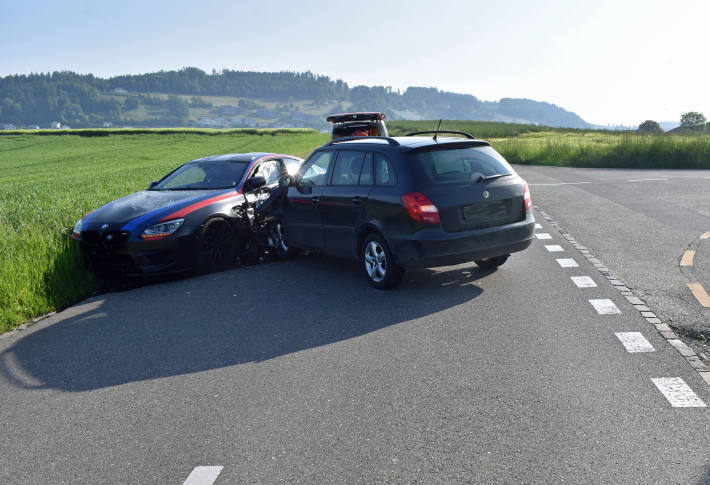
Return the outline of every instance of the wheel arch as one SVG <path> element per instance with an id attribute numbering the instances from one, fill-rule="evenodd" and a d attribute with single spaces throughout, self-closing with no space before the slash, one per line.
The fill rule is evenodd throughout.
<path id="1" fill-rule="evenodd" d="M 387 239 L 384 235 L 381 227 L 375 223 L 369 222 L 362 225 L 358 230 L 354 248 L 353 249 L 356 259 L 360 259 L 361 255 L 361 251 L 363 243 L 369 234 L 375 233 L 379 235 L 387 241 Z"/>

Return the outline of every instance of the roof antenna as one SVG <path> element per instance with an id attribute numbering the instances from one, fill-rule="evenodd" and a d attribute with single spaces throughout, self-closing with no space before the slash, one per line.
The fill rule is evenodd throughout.
<path id="1" fill-rule="evenodd" d="M 435 133 L 432 140 L 437 141 L 437 138 L 438 134 L 443 118 L 439 120 L 439 122 Z"/>

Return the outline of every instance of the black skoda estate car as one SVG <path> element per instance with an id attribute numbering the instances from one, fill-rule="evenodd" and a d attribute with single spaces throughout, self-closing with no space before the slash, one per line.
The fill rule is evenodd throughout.
<path id="1" fill-rule="evenodd" d="M 280 183 L 289 185 L 284 212 L 285 237 L 291 247 L 309 249 L 360 260 L 369 282 L 377 288 L 383 289 L 398 284 L 405 268 L 442 266 L 473 261 L 483 268 L 494 268 L 504 263 L 511 253 L 527 248 L 533 239 L 534 223 L 530 193 L 527 184 L 489 144 L 468 134 L 455 132 L 422 132 L 402 137 L 349 137 L 336 139 L 315 150 L 302 165 L 297 175 Z M 439 137 L 439 133 L 458 134 L 465 137 Z"/>

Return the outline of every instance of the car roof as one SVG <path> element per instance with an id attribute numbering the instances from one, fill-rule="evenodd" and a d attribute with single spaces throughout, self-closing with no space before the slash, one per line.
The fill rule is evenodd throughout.
<path id="1" fill-rule="evenodd" d="M 349 146 L 376 145 L 379 147 L 386 147 L 407 151 L 424 147 L 443 145 L 455 145 L 460 144 L 463 146 L 487 146 L 490 144 L 484 140 L 474 139 L 469 139 L 457 137 L 447 137 L 439 136 L 436 140 L 432 137 L 414 136 L 406 136 L 404 137 L 363 137 L 340 142 L 336 139 L 324 146 L 330 146 L 334 147 L 343 146 Z M 390 142 L 389 140 L 395 141 L 398 145 Z"/>
<path id="2" fill-rule="evenodd" d="M 193 162 L 200 161 L 229 162 L 250 162 L 260 158 L 271 156 L 277 156 L 298 159 L 298 157 L 283 154 L 263 152 L 238 153 L 215 155 L 192 160 Z"/>

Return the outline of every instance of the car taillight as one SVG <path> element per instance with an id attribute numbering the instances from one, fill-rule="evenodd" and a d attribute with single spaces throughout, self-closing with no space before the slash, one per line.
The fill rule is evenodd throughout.
<path id="1" fill-rule="evenodd" d="M 440 220 L 437 207 L 423 194 L 416 192 L 401 195 L 402 202 L 408 213 L 413 220 L 420 222 L 432 224 L 439 224 Z"/>
<path id="2" fill-rule="evenodd" d="M 529 211 L 532 207 L 532 200 L 528 184 L 525 180 L 524 185 L 524 195 L 523 193 L 524 201 L 524 209 L 525 211 Z"/>

